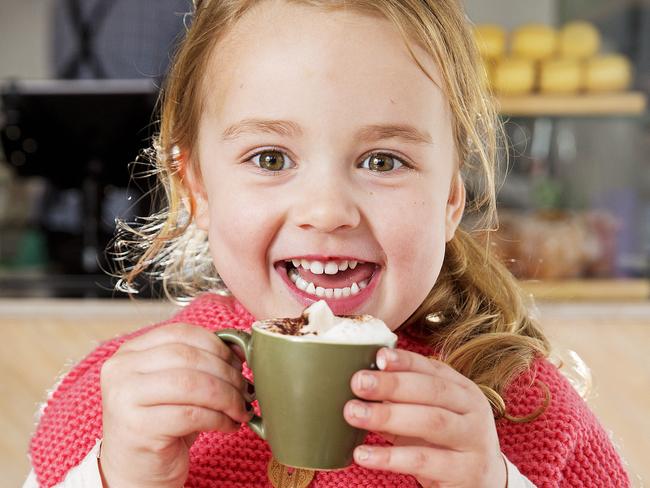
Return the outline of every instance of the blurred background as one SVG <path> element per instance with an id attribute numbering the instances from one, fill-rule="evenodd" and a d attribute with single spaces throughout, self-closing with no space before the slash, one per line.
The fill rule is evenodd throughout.
<path id="1" fill-rule="evenodd" d="M 565 363 L 580 365 L 571 351 L 576 351 L 593 370 L 593 384 L 587 398 L 619 446 L 637 486 L 650 478 L 647 460 L 650 448 L 650 367 L 648 363 L 650 321 L 650 121 L 647 100 L 650 90 L 650 0 L 465 0 L 484 62 L 485 79 L 497 99 L 510 144 L 501 154 L 500 227 L 489 242 L 538 303 L 539 317 Z M 155 132 L 155 101 L 173 52 L 189 21 L 190 0 L 0 0 L 0 326 L 7 336 L 0 344 L 0 429 L 7 434 L 0 441 L 0 470 L 10 486 L 19 486 L 28 470 L 27 444 L 37 406 L 66 365 L 81 358 L 98 341 L 168 316 L 174 306 L 157 300 L 129 301 L 113 290 L 115 280 L 102 271 L 112 267 L 107 250 L 117 218 L 131 221 L 155 207 L 152 178 L 131 179 L 131 174 L 146 171 L 144 164 L 132 164 Z M 150 288 L 141 297 L 156 295 Z"/>

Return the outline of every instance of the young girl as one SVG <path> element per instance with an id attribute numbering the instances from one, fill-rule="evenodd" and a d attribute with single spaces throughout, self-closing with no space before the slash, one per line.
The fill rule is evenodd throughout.
<path id="1" fill-rule="evenodd" d="M 173 319 L 101 345 L 65 377 L 46 405 L 29 449 L 34 470 L 26 486 L 187 487 L 267 486 L 382 487 L 629 486 L 628 477 L 606 433 L 571 386 L 547 359 L 549 344 L 527 311 L 514 278 L 459 226 L 467 201 L 492 222 L 495 206 L 495 168 L 498 121 L 485 89 L 468 23 L 456 0 L 207 0 L 196 5 L 195 18 L 178 53 L 165 90 L 157 157 L 168 206 L 120 244 L 141 250 L 139 261 L 124 275 L 124 286 L 133 289 L 136 277 L 146 271 L 160 277 L 168 294 L 178 299 L 198 296 Z M 359 399 L 349 402 L 342 413 L 348 422 L 371 432 L 349 468 L 332 472 L 293 471 L 275 462 L 267 445 L 242 424 L 252 417 L 244 405 L 248 395 L 240 358 L 210 332 L 225 327 L 248 328 L 255 319 L 295 316 L 320 297 L 338 314 L 369 313 L 384 320 L 401 337 L 396 351 L 381 349 L 376 359 L 381 371 L 359 371 L 350 382 Z M 466 181 L 475 182 L 472 198 L 466 197 Z"/>

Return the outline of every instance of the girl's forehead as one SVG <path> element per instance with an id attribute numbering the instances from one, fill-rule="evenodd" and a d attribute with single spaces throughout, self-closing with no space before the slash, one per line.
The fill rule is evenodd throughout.
<path id="1" fill-rule="evenodd" d="M 272 1 L 262 2 L 249 11 L 215 44 L 205 76 L 204 92 L 209 110 L 219 113 L 233 100 L 243 97 L 251 104 L 283 101 L 283 95 L 289 97 L 298 90 L 311 87 L 315 91 L 312 98 L 335 96 L 342 104 L 363 100 L 369 104 L 374 99 L 390 105 L 421 107 L 423 93 L 443 103 L 441 74 L 430 54 L 415 43 L 406 44 L 398 29 L 388 20 L 378 15 L 370 15 L 349 10 L 326 11 L 315 7 Z"/>

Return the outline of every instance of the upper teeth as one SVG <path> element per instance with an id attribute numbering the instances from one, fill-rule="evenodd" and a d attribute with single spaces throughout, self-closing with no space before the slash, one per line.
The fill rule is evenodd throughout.
<path id="1" fill-rule="evenodd" d="M 317 261 L 311 261 L 304 259 L 292 259 L 291 261 L 295 268 L 301 267 L 312 272 L 314 274 L 324 274 L 332 275 L 337 273 L 340 271 L 344 271 L 349 268 L 351 269 L 355 269 L 359 262 L 354 260 L 330 261 L 325 262 Z"/>

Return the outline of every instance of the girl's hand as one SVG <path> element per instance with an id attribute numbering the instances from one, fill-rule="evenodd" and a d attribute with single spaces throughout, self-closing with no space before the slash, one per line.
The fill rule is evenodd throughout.
<path id="1" fill-rule="evenodd" d="M 351 425 L 378 433 L 395 445 L 391 447 L 359 446 L 354 453 L 356 463 L 370 469 L 378 469 L 413 475 L 423 487 L 469 487 L 504 488 L 506 484 L 506 468 L 500 450 L 493 414 L 488 401 L 476 384 L 445 364 L 408 351 L 383 348 L 377 353 L 377 363 L 381 371 L 360 371 L 353 376 L 351 384 L 354 393 L 361 398 L 384 403 L 372 403 L 356 400 L 347 403 L 344 412 L 345 418 Z"/>
<path id="2" fill-rule="evenodd" d="M 189 463 L 189 449 L 200 431 L 234 432 L 253 415 L 245 409 L 244 391 L 247 385 L 241 374 L 241 360 L 214 334 L 200 327 L 183 324 L 174 324 L 154 329 L 123 344 L 113 357 L 105 362 L 101 371 L 101 384 L 103 412 L 103 441 L 101 450 L 100 463 L 104 486 L 124 488 L 133 487 L 181 487 L 187 478 Z"/>

